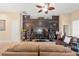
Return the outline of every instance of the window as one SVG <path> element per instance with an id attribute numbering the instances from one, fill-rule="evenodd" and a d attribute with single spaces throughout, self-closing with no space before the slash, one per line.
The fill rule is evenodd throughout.
<path id="1" fill-rule="evenodd" d="M 78 37 L 79 37 L 79 20 L 74 20 L 72 23 L 72 35 Z"/>

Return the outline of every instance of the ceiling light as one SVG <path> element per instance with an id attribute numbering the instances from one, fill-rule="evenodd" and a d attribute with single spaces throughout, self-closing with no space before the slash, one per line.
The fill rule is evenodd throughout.
<path id="1" fill-rule="evenodd" d="M 47 14 L 49 10 L 50 10 L 50 11 L 55 9 L 55 7 L 50 3 L 44 3 L 40 4 L 36 5 L 36 6 L 39 10 L 38 9 L 38 13 L 43 12 L 45 12 Z"/>

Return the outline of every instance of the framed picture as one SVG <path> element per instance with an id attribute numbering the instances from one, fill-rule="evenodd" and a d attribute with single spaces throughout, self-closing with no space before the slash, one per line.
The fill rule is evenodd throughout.
<path id="1" fill-rule="evenodd" d="M 0 20 L 0 31 L 5 31 L 5 20 Z"/>

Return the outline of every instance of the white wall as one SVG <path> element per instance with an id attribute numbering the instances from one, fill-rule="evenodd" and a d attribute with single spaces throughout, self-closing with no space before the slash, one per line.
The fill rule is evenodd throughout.
<path id="1" fill-rule="evenodd" d="M 20 18 L 21 14 L 20 16 L 20 12 L 0 12 L 0 20 L 5 20 L 6 22 L 5 26 L 6 24 L 6 30 L 4 31 L 0 31 L 0 42 L 8 42 L 17 41 L 17 42 L 21 41 L 20 36 L 21 38 L 20 33 L 21 28 L 20 30 L 21 24 L 20 20 L 21 22 Z M 75 20 L 79 19 L 79 10 L 77 11 L 75 11 L 70 14 L 61 14 L 59 20 L 59 28 L 60 32 L 64 33 L 63 32 L 63 25 L 69 25 L 69 29 L 70 27 L 69 32 L 70 32 L 69 35 L 72 35 L 72 21 Z"/>
<path id="2" fill-rule="evenodd" d="M 77 10 L 71 13 L 71 34 L 72 36 L 74 32 L 72 31 L 74 30 L 73 28 L 73 24 L 74 20 L 75 22 L 79 20 L 79 10 Z M 79 27 L 78 24 L 77 27 Z M 78 33 L 77 31 L 76 33 Z"/>
<path id="3" fill-rule="evenodd" d="M 69 25 L 69 35 L 73 35 L 73 26 L 72 22 L 76 20 L 79 20 L 79 10 L 75 10 L 77 11 L 73 11 L 72 13 L 68 14 L 62 14 L 61 13 L 60 18 L 59 22 L 60 20 L 59 25 L 60 32 L 64 33 L 63 32 L 63 25 Z M 77 27 L 78 27 L 78 26 L 77 25 Z M 77 33 L 78 33 L 78 32 L 77 31 Z"/>
<path id="4" fill-rule="evenodd" d="M 6 28 L 5 31 L 0 31 L 0 42 L 11 42 L 11 41 L 20 41 L 20 13 L 18 12 L 16 13 L 16 12 L 10 12 L 11 13 L 3 12 L 3 13 L 0 13 L 0 20 L 5 20 L 6 21 L 5 23 L 6 23 L 5 26 L 6 26 Z M 12 25 L 14 21 L 14 24 L 15 24 L 13 28 Z M 13 30 L 15 30 L 15 32 Z M 14 36 L 11 36 L 14 35 Z M 15 26 L 15 25 L 17 25 Z M 14 29 L 12 30 L 12 29 Z M 17 28 L 16 28 L 17 27 Z M 15 36 L 15 37 L 14 36 Z M 16 37 L 16 38 L 15 38 Z"/>
<path id="5" fill-rule="evenodd" d="M 79 39 L 79 18 L 78 20 L 74 20 L 72 23 L 72 36 L 78 37 Z"/>
<path id="6" fill-rule="evenodd" d="M 62 34 L 63 34 L 63 25 L 68 25 L 69 27 L 69 28 L 68 31 L 69 29 L 68 33 L 69 31 L 68 35 L 70 35 L 70 23 L 71 21 L 70 14 L 61 14 L 59 20 L 59 29 Z"/>

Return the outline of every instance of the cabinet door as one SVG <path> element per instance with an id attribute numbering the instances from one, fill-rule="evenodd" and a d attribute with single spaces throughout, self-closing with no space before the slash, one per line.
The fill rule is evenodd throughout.
<path id="1" fill-rule="evenodd" d="M 30 19 L 30 16 L 28 15 L 23 15 L 23 29 L 27 28 L 26 27 L 26 22 L 27 24 Z"/>
<path id="2" fill-rule="evenodd" d="M 52 23 L 53 29 L 59 31 L 59 16 L 52 16 Z"/>

